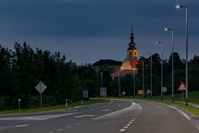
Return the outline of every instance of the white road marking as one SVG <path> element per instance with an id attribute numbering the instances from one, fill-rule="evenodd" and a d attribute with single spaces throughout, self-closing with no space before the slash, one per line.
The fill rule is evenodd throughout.
<path id="1" fill-rule="evenodd" d="M 199 131 L 199 126 L 197 126 L 196 127 Z"/>
<path id="2" fill-rule="evenodd" d="M 96 115 L 82 115 L 80 116 L 74 116 L 74 118 L 78 118 L 87 117 L 94 117 Z"/>
<path id="3" fill-rule="evenodd" d="M 112 100 L 110 103 L 104 106 L 105 107 L 110 106 L 113 102 Z"/>
<path id="4" fill-rule="evenodd" d="M 76 123 L 75 125 L 80 125 L 80 123 Z"/>
<path id="5" fill-rule="evenodd" d="M 127 126 L 130 126 L 132 124 L 127 124 Z"/>
<path id="6" fill-rule="evenodd" d="M 167 106 L 176 110 L 183 115 L 189 120 L 191 120 L 191 118 L 185 113 L 181 110 L 173 106 L 161 103 L 157 103 L 159 104 Z"/>
<path id="7" fill-rule="evenodd" d="M 35 116 L 30 116 L 16 117 L 1 118 L 0 117 L 0 121 L 3 120 L 45 120 L 54 118 L 66 116 L 71 115 L 79 113 L 77 112 L 75 113 L 69 113 L 65 114 L 53 115 L 49 115 Z"/>
<path id="8" fill-rule="evenodd" d="M 71 128 L 73 126 L 68 126 L 65 128 Z"/>
<path id="9" fill-rule="evenodd" d="M 139 114 L 141 112 L 142 108 L 139 104 L 132 102 L 131 101 L 132 105 L 126 108 L 113 112 L 99 117 L 92 119 L 94 120 L 105 119 L 116 118 L 116 117 L 128 112 L 132 110 L 134 105 L 138 105 L 139 109 L 140 109 L 138 113 Z"/>
<path id="10" fill-rule="evenodd" d="M 24 127 L 29 126 L 29 124 L 25 124 L 23 125 L 19 125 L 15 126 L 18 128 L 20 127 Z"/>
<path id="11" fill-rule="evenodd" d="M 123 127 L 127 129 L 129 127 L 127 126 Z"/>
<path id="12" fill-rule="evenodd" d="M 106 110 L 101 110 L 104 111 L 108 111 L 110 109 L 104 109 Z"/>
<path id="13" fill-rule="evenodd" d="M 126 130 L 124 129 L 119 130 L 122 131 L 122 132 Z"/>
<path id="14" fill-rule="evenodd" d="M 61 131 L 65 129 L 59 129 L 56 131 Z"/>
<path id="15" fill-rule="evenodd" d="M 122 105 L 117 105 L 120 106 Z"/>

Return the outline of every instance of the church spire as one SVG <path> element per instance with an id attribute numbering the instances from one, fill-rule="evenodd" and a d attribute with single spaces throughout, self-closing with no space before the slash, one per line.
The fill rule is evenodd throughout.
<path id="1" fill-rule="evenodd" d="M 134 41 L 134 36 L 133 29 L 133 25 L 131 25 L 131 34 L 129 46 L 130 49 L 135 49 L 133 48 L 137 45 L 136 44 Z"/>

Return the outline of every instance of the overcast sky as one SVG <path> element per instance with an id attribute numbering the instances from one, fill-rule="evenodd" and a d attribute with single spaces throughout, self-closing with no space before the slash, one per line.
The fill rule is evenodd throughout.
<path id="1" fill-rule="evenodd" d="M 6 48 L 13 49 L 14 43 L 17 42 L 22 44 L 25 40 L 34 50 L 37 47 L 43 50 L 48 50 L 52 53 L 59 52 L 66 55 L 67 61 L 71 60 L 78 64 L 93 63 L 101 59 L 112 59 L 122 61 L 126 56 L 126 51 L 130 42 L 131 24 L 134 28 L 134 34 L 136 46 L 138 50 L 138 57 L 142 56 L 149 57 L 148 53 L 161 53 L 161 47 L 154 42 L 159 41 L 163 42 L 164 46 L 163 50 L 164 55 L 164 59 L 168 59 L 171 53 L 171 31 L 163 31 L 166 27 L 174 29 L 174 50 L 180 54 L 180 57 L 185 59 L 185 41 L 186 37 L 185 16 L 185 8 L 176 9 L 175 6 L 178 4 L 188 6 L 189 24 L 189 59 L 192 59 L 195 54 L 199 55 L 199 0 L 7 0 L 0 3 L 0 44 Z"/>

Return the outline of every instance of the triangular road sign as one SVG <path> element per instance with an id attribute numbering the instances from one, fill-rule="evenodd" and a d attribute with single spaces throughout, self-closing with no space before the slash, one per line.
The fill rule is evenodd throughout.
<path id="1" fill-rule="evenodd" d="M 182 82 L 184 81 L 182 81 L 178 89 L 178 91 L 185 91 L 186 89 L 186 87 L 184 83 Z"/>
<path id="2" fill-rule="evenodd" d="M 146 93 L 149 94 L 152 92 L 148 89 Z"/>

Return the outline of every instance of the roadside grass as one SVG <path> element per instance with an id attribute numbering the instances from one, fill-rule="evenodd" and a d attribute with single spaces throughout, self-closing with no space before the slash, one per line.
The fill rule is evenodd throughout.
<path id="1" fill-rule="evenodd" d="M 172 101 L 162 101 L 162 103 L 174 105 L 182 108 L 186 110 L 190 113 L 196 116 L 199 116 L 199 108 L 192 106 L 191 105 L 187 106 L 185 104 L 176 102 L 172 103 Z M 159 100 L 159 102 L 160 102 L 160 101 Z"/>
<path id="2" fill-rule="evenodd" d="M 76 102 L 69 104 L 68 104 L 67 108 L 65 104 L 63 105 L 52 106 L 40 108 L 24 109 L 16 109 L 12 110 L 0 111 L 0 115 L 7 114 L 19 114 L 30 113 L 43 112 L 50 111 L 59 110 L 72 108 L 76 106 L 81 106 L 94 104 L 99 103 L 106 103 L 111 101 L 104 99 L 97 97 L 99 98 L 90 98 L 89 100 L 85 101 L 84 100 L 82 105 L 81 101 Z"/>

